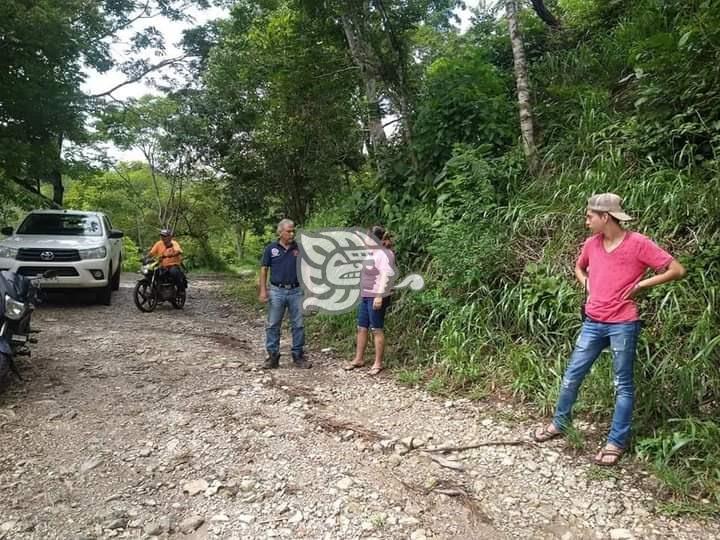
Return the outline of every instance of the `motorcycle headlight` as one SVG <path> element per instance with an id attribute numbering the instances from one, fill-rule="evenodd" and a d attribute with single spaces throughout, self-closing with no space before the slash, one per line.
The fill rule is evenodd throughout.
<path id="1" fill-rule="evenodd" d="M 101 247 L 89 249 L 79 250 L 79 254 L 82 260 L 89 259 L 102 259 L 106 257 L 107 251 L 105 247 L 101 245 Z"/>
<path id="2" fill-rule="evenodd" d="M 23 315 L 25 311 L 26 307 L 24 303 L 15 300 L 6 294 L 5 297 L 5 315 L 8 319 L 15 320 L 19 320 Z"/>
<path id="3" fill-rule="evenodd" d="M 18 252 L 18 248 L 14 248 L 6 246 L 1 246 L 0 244 L 0 258 L 5 258 L 14 259 L 16 256 Z"/>

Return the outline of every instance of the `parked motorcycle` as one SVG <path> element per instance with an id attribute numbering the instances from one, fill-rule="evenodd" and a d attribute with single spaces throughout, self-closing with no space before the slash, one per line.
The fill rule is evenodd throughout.
<path id="1" fill-rule="evenodd" d="M 145 257 L 141 270 L 142 277 L 136 284 L 134 291 L 134 301 L 137 308 L 144 312 L 153 312 L 159 303 L 169 301 L 177 309 L 182 309 L 185 304 L 186 296 L 187 280 L 185 280 L 185 289 L 179 290 L 173 278 L 168 271 L 160 266 L 160 259 Z"/>
<path id="2" fill-rule="evenodd" d="M 30 356 L 28 344 L 37 342 L 31 335 L 31 318 L 34 310 L 41 301 L 41 291 L 40 280 L 54 278 L 58 273 L 54 270 L 48 270 L 42 274 L 31 278 L 8 271 L 0 271 L 0 381 L 11 371 L 21 379 L 20 375 L 15 364 L 15 357 L 20 356 Z"/>

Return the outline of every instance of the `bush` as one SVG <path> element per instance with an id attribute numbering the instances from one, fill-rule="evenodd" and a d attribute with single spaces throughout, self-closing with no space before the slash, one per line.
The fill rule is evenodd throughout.
<path id="1" fill-rule="evenodd" d="M 140 269 L 142 258 L 142 252 L 135 244 L 129 236 L 123 236 L 122 243 L 122 250 L 123 254 L 122 269 L 123 272 L 136 272 Z"/>

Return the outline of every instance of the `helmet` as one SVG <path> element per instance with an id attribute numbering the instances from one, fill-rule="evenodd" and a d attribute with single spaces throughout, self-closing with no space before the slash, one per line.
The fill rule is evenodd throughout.
<path id="1" fill-rule="evenodd" d="M 165 237 L 172 236 L 172 230 L 165 228 L 164 228 L 160 230 L 160 235 L 161 237 Z"/>

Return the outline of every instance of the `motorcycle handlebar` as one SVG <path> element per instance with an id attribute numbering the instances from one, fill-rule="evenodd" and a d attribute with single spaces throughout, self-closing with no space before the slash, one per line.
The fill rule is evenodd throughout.
<path id="1" fill-rule="evenodd" d="M 40 274 L 35 275 L 27 278 L 32 282 L 38 281 L 42 279 L 54 279 L 58 277 L 58 270 L 47 270 Z"/>

